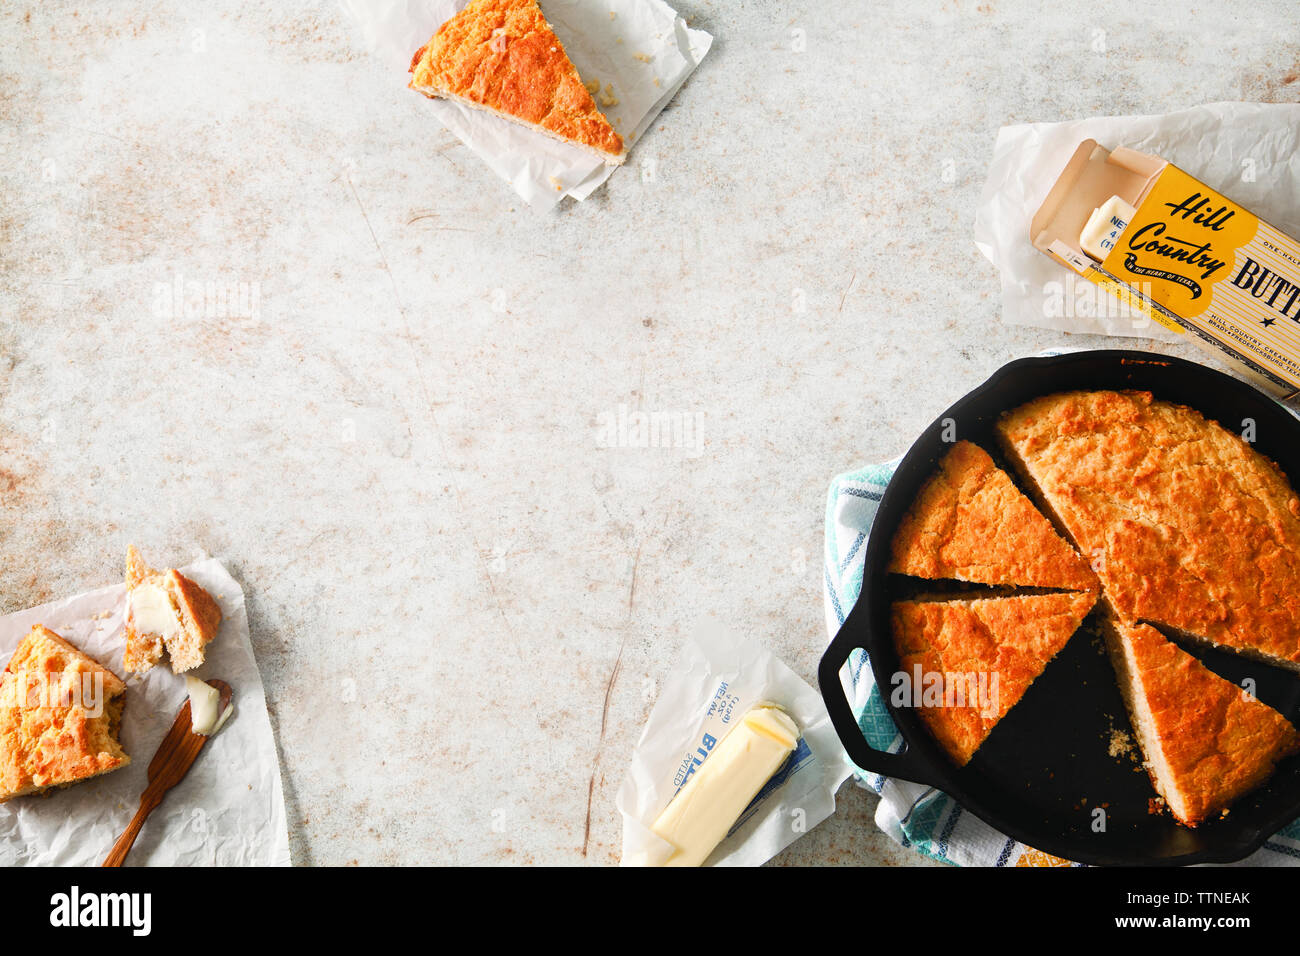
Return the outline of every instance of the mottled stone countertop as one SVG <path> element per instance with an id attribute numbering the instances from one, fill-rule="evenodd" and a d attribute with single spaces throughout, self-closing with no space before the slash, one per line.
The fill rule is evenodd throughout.
<path id="1" fill-rule="evenodd" d="M 681 12 L 717 38 L 712 52 L 619 171 L 589 201 L 542 214 L 526 206 L 358 48 L 335 4 L 163 4 L 7 5 L 0 17 L 0 612 L 118 581 L 128 541 L 162 564 L 216 555 L 244 585 L 282 764 L 295 863 L 616 863 L 621 838 L 614 796 L 658 685 L 693 627 L 713 618 L 760 637 L 810 682 L 824 644 L 821 555 L 826 488 L 834 473 L 902 452 L 925 422 L 1008 360 L 1051 346 L 1123 344 L 1002 325 L 994 272 L 972 245 L 972 218 L 998 126 L 1098 114 L 1160 112 L 1223 99 L 1294 101 L 1300 96 L 1293 9 L 1285 0 L 1239 4 L 1093 3 L 1097 21 L 1029 1 L 802 4 L 676 0 Z M 873 830 L 874 797 L 846 786 L 838 813 L 777 859 L 779 863 L 904 864 L 919 860 Z M 699 429 L 695 447 L 608 447 L 600 429 L 622 410 L 653 412 Z"/>

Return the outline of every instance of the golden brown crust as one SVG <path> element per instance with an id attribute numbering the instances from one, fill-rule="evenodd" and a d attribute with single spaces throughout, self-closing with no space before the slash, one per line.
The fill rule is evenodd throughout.
<path id="1" fill-rule="evenodd" d="M 212 597 L 199 585 L 175 569 L 167 573 L 169 589 L 181 614 L 186 633 L 192 638 L 187 650 L 178 646 L 168 647 L 174 672 L 180 672 L 191 669 L 202 663 L 204 658 L 203 649 L 216 635 L 222 618 L 220 608 Z"/>
<path id="2" fill-rule="evenodd" d="M 1279 468 L 1236 435 L 1190 408 L 1154 399 L 1149 392 L 1067 392 L 1037 399 L 1002 417 L 999 435 L 1097 571 L 1115 611 L 1124 622 L 1154 621 L 1227 648 L 1300 669 L 1300 500 Z"/>
<path id="3" fill-rule="evenodd" d="M 134 546 L 128 546 L 125 578 L 128 589 L 128 611 L 125 622 L 126 647 L 122 665 L 126 671 L 143 673 L 151 669 L 167 652 L 174 673 L 180 673 L 202 665 L 205 656 L 204 648 L 217 634 L 222 618 L 218 604 L 202 587 L 176 570 L 156 571 L 146 564 Z M 165 591 L 180 622 L 180 633 L 171 637 L 138 631 L 129 612 L 130 590 L 142 585 L 152 585 Z"/>
<path id="4" fill-rule="evenodd" d="M 147 565 L 134 545 L 128 545 L 125 575 L 125 582 L 128 589 L 136 586 L 156 573 L 156 572 Z"/>
<path id="5" fill-rule="evenodd" d="M 429 43 L 418 52 L 412 62 L 410 87 L 430 96 L 444 96 L 488 110 L 539 129 L 555 137 L 600 152 L 611 161 L 622 162 L 624 143 L 600 111 L 535 0 L 472 0 L 463 10 L 441 25 Z"/>
<path id="6" fill-rule="evenodd" d="M 31 674 L 43 673 L 64 675 L 68 681 L 80 681 L 82 674 L 96 675 L 103 681 L 105 694 L 109 697 L 115 697 L 125 693 L 125 684 L 113 672 L 85 654 L 60 636 L 42 625 L 36 625 L 16 648 L 5 668 L 5 673 L 25 672 Z"/>
<path id="7" fill-rule="evenodd" d="M 1130 626 L 1119 624 L 1109 630 L 1108 639 L 1134 723 L 1150 768 L 1153 782 L 1180 822 L 1192 827 L 1261 784 L 1273 771 L 1277 761 L 1300 750 L 1300 735 L 1281 714 L 1244 692 L 1242 688 L 1216 674 L 1148 625 Z"/>
<path id="8" fill-rule="evenodd" d="M 37 624 L 14 651 L 0 680 L 0 802 L 51 787 L 64 786 L 121 768 L 131 762 L 117 740 L 126 687 L 116 675 L 49 630 Z"/>
<path id="9" fill-rule="evenodd" d="M 1099 581 L 1082 557 L 1070 546 L 980 446 L 961 440 L 942 458 L 935 473 L 928 479 L 893 537 L 890 571 L 932 580 L 951 579 L 995 585 L 1050 587 L 1084 591 L 1099 590 Z"/>
<path id="10" fill-rule="evenodd" d="M 425 53 L 428 48 L 428 43 L 418 49 L 414 54 L 407 71 L 414 74 L 419 63 L 424 57 Z M 411 88 L 414 88 L 414 80 L 412 80 Z"/>
<path id="11" fill-rule="evenodd" d="M 1097 599 L 1094 593 L 1084 592 L 973 600 L 896 602 L 892 607 L 892 630 L 902 672 L 914 682 L 918 666 L 922 675 L 944 675 L 944 684 L 954 686 L 953 675 L 984 675 L 988 707 L 968 701 L 965 706 L 921 706 L 920 716 L 940 744 L 959 766 L 966 764 L 992 731 L 1079 627 Z"/>

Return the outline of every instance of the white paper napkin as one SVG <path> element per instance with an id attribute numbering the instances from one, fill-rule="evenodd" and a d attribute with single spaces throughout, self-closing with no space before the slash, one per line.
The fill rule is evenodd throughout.
<path id="1" fill-rule="evenodd" d="M 1029 238 L 1031 220 L 1079 143 L 1090 137 L 1109 149 L 1124 146 L 1161 156 L 1290 235 L 1300 235 L 1300 104 L 1217 103 L 1163 115 L 1090 118 L 1076 121 L 1009 126 L 1000 129 L 975 221 L 975 245 L 999 269 L 1005 322 L 1074 332 L 1180 340 L 1179 336 L 1150 321 L 1135 325 L 1132 318 L 1108 309 L 1090 307 L 1094 300 L 1084 295 L 1076 307 L 1063 310 L 1053 305 L 1062 294 L 1062 282 L 1092 289 L 1092 285 L 1034 248 Z"/>
<path id="2" fill-rule="evenodd" d="M 633 154 L 641 137 L 709 50 L 713 38 L 706 32 L 692 29 L 662 0 L 541 0 L 542 9 L 584 81 L 599 81 L 602 92 L 611 87 L 618 104 L 600 107 Z M 607 179 L 615 168 L 578 148 L 492 114 L 443 99 L 428 99 L 412 90 L 413 109 L 442 123 L 532 205 L 549 209 L 567 194 L 582 201 Z M 344 13 L 355 23 L 362 46 L 380 58 L 394 82 L 406 87 L 412 54 L 430 39 L 437 27 L 465 6 L 467 0 L 339 0 Z"/>
<path id="3" fill-rule="evenodd" d="M 218 635 L 206 646 L 206 662 L 188 674 L 225 680 L 233 689 L 234 713 L 206 745 L 185 777 L 150 816 L 127 859 L 127 865 L 289 865 L 290 859 L 279 763 L 261 681 L 252 650 L 242 589 L 217 560 L 211 558 L 180 570 L 210 592 L 224 615 Z M 166 660 L 142 676 L 123 671 L 125 585 L 116 585 L 0 617 L 0 661 L 6 661 L 34 624 L 42 624 L 128 681 L 120 740 L 133 762 L 125 768 L 42 796 L 21 797 L 0 805 L 0 865 L 100 865 L 136 811 L 147 782 L 147 767 L 187 697 L 184 676 L 173 674 Z"/>

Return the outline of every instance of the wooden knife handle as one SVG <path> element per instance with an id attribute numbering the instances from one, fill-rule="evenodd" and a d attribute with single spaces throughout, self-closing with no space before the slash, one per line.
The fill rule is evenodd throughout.
<path id="1" fill-rule="evenodd" d="M 121 867 L 148 817 L 161 803 L 161 795 L 153 796 L 147 789 L 142 798 L 140 807 L 103 862 L 101 867 Z"/>

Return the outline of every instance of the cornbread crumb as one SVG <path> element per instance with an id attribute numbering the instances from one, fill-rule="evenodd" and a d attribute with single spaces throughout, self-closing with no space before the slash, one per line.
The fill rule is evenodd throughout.
<path id="1" fill-rule="evenodd" d="M 604 91 L 600 96 L 600 102 L 602 106 L 609 107 L 616 106 L 620 103 L 615 95 L 612 84 L 606 84 Z"/>
<path id="2" fill-rule="evenodd" d="M 636 59 L 644 63 L 649 63 L 652 61 L 652 57 L 650 55 L 643 53 L 636 53 L 634 55 Z"/>
<path id="3" fill-rule="evenodd" d="M 1126 757 L 1132 760 L 1136 760 L 1136 755 L 1132 738 L 1129 732 L 1112 727 L 1109 737 L 1108 752 L 1110 757 Z"/>

